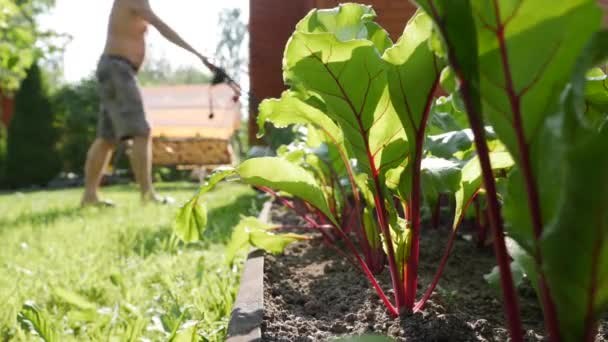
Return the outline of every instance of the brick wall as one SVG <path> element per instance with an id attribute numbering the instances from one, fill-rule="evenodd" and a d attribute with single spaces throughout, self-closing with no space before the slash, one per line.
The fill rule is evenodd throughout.
<path id="1" fill-rule="evenodd" d="M 251 145 L 260 143 L 255 136 L 257 132 L 257 108 L 261 100 L 272 97 L 278 97 L 285 88 L 283 84 L 282 73 L 282 60 L 284 48 L 298 21 L 307 14 L 314 5 L 314 0 L 250 0 L 250 19 L 249 23 L 250 41 L 250 85 L 251 89 L 249 127 L 249 140 Z"/>
<path id="2" fill-rule="evenodd" d="M 282 58 L 285 45 L 297 22 L 313 8 L 329 8 L 337 6 L 342 1 L 326 0 L 250 0 L 250 79 L 251 85 L 249 132 L 249 140 L 251 145 L 260 144 L 255 136 L 257 132 L 257 108 L 261 100 L 271 97 L 278 97 L 285 88 L 282 79 Z M 390 34 L 395 41 L 401 34 L 407 22 L 417 8 L 406 0 L 367 0 L 354 2 L 372 5 L 378 14 L 378 21 Z"/>

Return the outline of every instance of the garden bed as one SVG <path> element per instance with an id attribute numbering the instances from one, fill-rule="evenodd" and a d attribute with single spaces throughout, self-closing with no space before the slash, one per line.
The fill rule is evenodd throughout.
<path id="1" fill-rule="evenodd" d="M 359 272 L 341 256 L 323 244 L 320 239 L 290 245 L 282 256 L 266 256 L 264 282 L 264 319 L 262 323 L 263 341 L 323 341 L 336 336 L 370 334 L 388 335 L 399 341 L 507 341 L 508 335 L 498 292 L 485 282 L 483 275 L 489 272 L 496 263 L 491 248 L 479 249 L 461 236 L 455 243 L 454 250 L 437 290 L 422 312 L 400 319 L 390 317 L 382 303 L 363 274 Z M 449 235 L 446 229 L 429 229 L 425 227 L 421 239 L 421 252 L 419 297 L 433 276 Z M 519 291 L 522 317 L 528 341 L 544 341 L 543 318 L 532 288 L 524 285 Z M 273 210 L 273 222 L 291 225 L 298 222 L 298 218 L 279 210 Z M 608 324 L 605 319 L 600 328 L 597 341 L 608 341 Z M 385 290 L 389 291 L 389 275 L 386 270 L 379 278 Z"/>

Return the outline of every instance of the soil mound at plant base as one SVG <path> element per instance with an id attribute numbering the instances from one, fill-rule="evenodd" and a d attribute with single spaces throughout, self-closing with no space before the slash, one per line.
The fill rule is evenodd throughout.
<path id="1" fill-rule="evenodd" d="M 481 250 L 476 248 L 472 242 L 461 240 L 455 242 L 454 250 L 438 288 L 423 312 L 399 319 L 390 316 L 362 273 L 358 271 L 340 255 L 318 241 L 299 243 L 290 246 L 282 256 L 267 256 L 265 266 L 264 298 L 265 310 L 262 328 L 264 341 L 325 341 L 334 337 L 348 335 L 375 334 L 387 335 L 399 341 L 506 341 L 508 337 L 499 294 L 485 282 L 483 275 L 489 272 L 495 264 L 491 248 Z M 449 232 L 445 230 L 431 230 L 425 228 L 421 241 L 421 253 L 419 298 L 433 276 L 446 243 Z M 528 285 L 520 289 L 520 304 L 528 341 L 544 341 L 541 311 L 537 304 L 534 292 Z M 597 341 L 608 341 L 608 324 L 604 319 Z M 379 279 L 387 292 L 391 283 L 386 269 Z M 293 224 L 295 220 L 284 216 L 279 219 Z"/>

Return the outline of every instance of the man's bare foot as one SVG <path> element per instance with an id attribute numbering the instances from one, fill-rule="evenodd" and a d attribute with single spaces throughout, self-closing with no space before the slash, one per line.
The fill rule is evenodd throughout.
<path id="1" fill-rule="evenodd" d="M 115 203 L 109 200 L 101 200 L 97 199 L 95 200 L 83 200 L 81 203 L 81 207 L 101 207 L 106 208 L 115 207 L 116 205 Z"/>

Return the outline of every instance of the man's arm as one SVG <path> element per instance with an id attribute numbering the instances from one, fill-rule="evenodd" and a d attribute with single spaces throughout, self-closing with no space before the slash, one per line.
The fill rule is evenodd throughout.
<path id="1" fill-rule="evenodd" d="M 132 10 L 141 17 L 158 30 L 161 35 L 171 42 L 180 47 L 192 53 L 202 60 L 206 67 L 210 69 L 213 72 L 217 72 L 217 67 L 210 63 L 207 58 L 194 49 L 194 48 L 183 39 L 169 26 L 160 18 L 155 14 L 150 5 L 148 0 L 127 0 Z"/>

